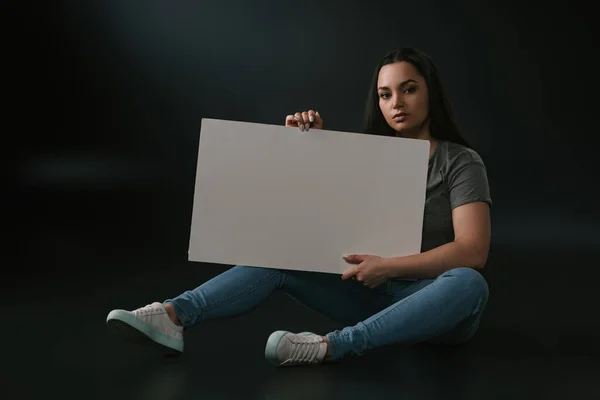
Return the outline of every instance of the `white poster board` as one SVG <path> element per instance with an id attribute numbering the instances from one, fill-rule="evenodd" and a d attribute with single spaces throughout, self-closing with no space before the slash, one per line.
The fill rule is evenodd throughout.
<path id="1" fill-rule="evenodd" d="M 341 257 L 346 254 L 372 254 L 389 257 L 420 253 L 428 163 L 430 145 L 428 141 L 313 129 L 307 132 L 291 127 L 209 119 L 202 119 L 189 248 L 189 261 L 321 272 L 341 274 L 350 267 Z"/>

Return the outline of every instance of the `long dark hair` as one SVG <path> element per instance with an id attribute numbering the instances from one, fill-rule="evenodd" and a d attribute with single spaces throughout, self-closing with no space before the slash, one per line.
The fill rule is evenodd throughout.
<path id="1" fill-rule="evenodd" d="M 429 107 L 429 131 L 432 137 L 470 147 L 460 133 L 453 115 L 450 103 L 445 92 L 435 64 L 427 54 L 411 48 L 402 48 L 393 51 L 384 56 L 377 66 L 372 78 L 371 85 L 369 89 L 365 111 L 363 132 L 367 134 L 386 136 L 396 136 L 396 132 L 389 126 L 381 112 L 379 105 L 379 99 L 377 87 L 379 72 L 383 66 L 397 62 L 404 61 L 413 65 L 426 82 L 429 95 L 428 101 Z"/>

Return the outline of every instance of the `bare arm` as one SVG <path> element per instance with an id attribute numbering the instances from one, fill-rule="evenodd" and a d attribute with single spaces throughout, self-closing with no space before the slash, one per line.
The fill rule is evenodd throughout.
<path id="1" fill-rule="evenodd" d="M 490 213 L 488 204 L 483 202 L 476 202 L 459 206 L 452 211 L 452 215 L 455 237 L 454 241 L 433 249 L 426 252 L 409 256 L 388 258 L 384 260 L 386 270 L 390 278 L 433 278 L 451 269 L 461 267 L 468 267 L 482 270 L 488 259 L 491 235 L 491 228 Z"/>

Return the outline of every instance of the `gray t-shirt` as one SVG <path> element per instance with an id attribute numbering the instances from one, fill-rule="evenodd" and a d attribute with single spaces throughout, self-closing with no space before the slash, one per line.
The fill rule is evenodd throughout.
<path id="1" fill-rule="evenodd" d="M 452 220 L 452 210 L 457 207 L 472 202 L 485 202 L 492 206 L 486 169 L 480 156 L 472 149 L 447 141 L 439 141 L 437 146 L 429 161 L 429 165 L 423 226 L 421 251 L 424 252 L 453 241 L 454 237 L 454 232 Z"/>

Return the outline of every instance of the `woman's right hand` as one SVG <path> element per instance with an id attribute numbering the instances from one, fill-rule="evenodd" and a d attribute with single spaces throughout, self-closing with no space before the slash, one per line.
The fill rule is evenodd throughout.
<path id="1" fill-rule="evenodd" d="M 285 126 L 290 127 L 298 127 L 302 131 L 307 131 L 311 128 L 318 129 L 323 129 L 323 121 L 318 111 L 317 112 L 310 110 L 311 111 L 297 112 L 293 115 L 286 116 L 285 122 Z"/>

